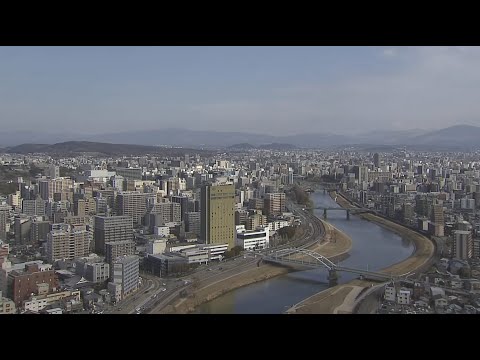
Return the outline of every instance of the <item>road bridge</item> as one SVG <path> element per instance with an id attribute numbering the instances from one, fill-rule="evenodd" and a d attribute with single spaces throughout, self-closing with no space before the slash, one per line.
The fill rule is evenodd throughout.
<path id="1" fill-rule="evenodd" d="M 316 207 L 313 209 L 323 210 L 323 218 L 327 220 L 327 212 L 330 211 L 345 211 L 347 220 L 350 220 L 350 214 L 371 213 L 377 214 L 377 211 L 369 208 L 352 208 L 332 207 Z"/>
<path id="2" fill-rule="evenodd" d="M 325 268 L 329 271 L 328 279 L 331 286 L 336 285 L 338 277 L 337 272 L 347 272 L 357 274 L 363 278 L 382 281 L 397 281 L 402 278 L 389 274 L 350 267 L 340 266 L 334 263 L 327 258 L 315 252 L 302 248 L 289 248 L 279 250 L 267 251 L 255 254 L 261 256 L 263 261 L 273 263 L 311 268 Z M 298 254 L 305 255 L 301 258 L 298 258 Z"/>

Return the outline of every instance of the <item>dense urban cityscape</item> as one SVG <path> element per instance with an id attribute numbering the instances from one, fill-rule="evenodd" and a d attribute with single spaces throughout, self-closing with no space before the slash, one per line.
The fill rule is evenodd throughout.
<path id="1" fill-rule="evenodd" d="M 1 154 L 2 194 L 0 212 L 0 257 L 1 313 L 98 313 L 137 313 L 192 312 L 202 303 L 221 295 L 212 284 L 228 281 L 232 288 L 261 280 L 254 274 L 269 268 L 290 271 L 296 270 L 295 264 L 288 264 L 292 251 L 283 253 L 284 265 L 269 261 L 269 257 L 283 249 L 303 248 L 292 257 L 308 264 L 314 260 L 307 250 L 312 249 L 330 259 L 348 249 L 328 223 L 333 209 L 325 208 L 312 218 L 315 207 L 308 193 L 326 192 L 344 208 L 347 215 L 338 215 L 344 221 L 353 216 L 373 216 L 415 231 L 422 240 L 432 245 L 426 262 L 410 265 L 408 275 L 388 273 L 385 279 L 369 279 L 369 273 L 361 274 L 356 281 L 371 282 L 357 298 L 370 303 L 370 313 L 475 313 L 480 311 L 480 240 L 477 236 L 480 226 L 478 211 L 480 204 L 480 166 L 477 153 L 434 153 L 410 151 L 405 148 L 389 152 L 294 150 L 261 150 L 199 151 L 177 156 L 112 156 L 86 155 L 64 157 L 41 154 Z M 185 309 L 178 305 L 189 300 L 191 304 Z M 263 275 L 264 279 L 278 274 Z"/>
<path id="2" fill-rule="evenodd" d="M 480 47 L 276 46 L 64 46 L 0 46 L 0 314 L 70 314 L 127 315 L 145 320 L 147 314 L 285 314 L 282 318 L 297 319 L 299 314 L 393 314 L 476 314 L 480 312 L 480 106 L 476 96 L 480 81 Z"/>

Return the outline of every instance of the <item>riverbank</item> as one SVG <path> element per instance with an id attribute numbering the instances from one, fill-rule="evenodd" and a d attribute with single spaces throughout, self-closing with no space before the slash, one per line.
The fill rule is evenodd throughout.
<path id="1" fill-rule="evenodd" d="M 306 299 L 293 306 L 286 311 L 287 314 L 351 314 L 357 298 L 364 290 L 364 289 L 369 287 L 374 283 L 363 280 L 352 280 L 349 283 L 335 286 L 320 292 Z"/>
<path id="2" fill-rule="evenodd" d="M 182 299 L 178 299 L 172 304 L 165 307 L 158 313 L 182 314 L 194 312 L 197 307 L 218 297 L 230 291 L 278 276 L 283 275 L 293 270 L 286 267 L 264 263 L 260 263 L 260 266 L 253 266 L 238 273 L 233 275 L 211 283 L 200 284 L 198 288 L 189 296 Z M 325 235 L 321 242 L 316 242 L 307 249 L 317 252 L 333 261 L 339 261 L 348 257 L 348 252 L 352 246 L 352 241 L 350 237 L 340 230 L 318 218 L 322 223 L 325 228 Z M 298 259 L 306 255 L 297 254 Z M 303 235 L 298 233 L 297 236 Z"/>
<path id="3" fill-rule="evenodd" d="M 362 280 L 353 280 L 346 284 L 338 285 L 314 295 L 306 299 L 287 310 L 287 313 L 323 314 L 342 313 L 353 313 L 355 309 L 358 305 L 356 301 L 360 294 L 376 283 Z M 400 262 L 392 265 L 380 271 L 394 275 L 405 275 L 421 269 L 426 266 L 434 254 L 435 248 L 432 242 L 426 237 L 412 230 L 380 217 L 368 213 L 357 215 L 364 219 L 375 223 L 393 232 L 410 241 L 414 244 L 415 249 L 411 256 Z M 340 194 L 333 192 L 329 194 L 339 205 L 345 208 L 355 208 L 351 203 Z"/>
<path id="4" fill-rule="evenodd" d="M 349 252 L 352 247 L 352 239 L 346 234 L 342 231 L 334 227 L 333 225 L 322 220 L 321 221 L 325 229 L 325 237 L 323 242 L 317 243 L 312 246 L 308 248 L 308 250 L 316 252 L 323 256 L 328 258 L 332 261 L 337 261 L 345 259 Z"/>
<path id="5" fill-rule="evenodd" d="M 366 213 L 357 215 L 364 219 L 375 223 L 395 233 L 405 239 L 411 241 L 414 245 L 415 249 L 411 256 L 400 262 L 392 265 L 384 269 L 380 270 L 380 272 L 396 275 L 405 275 L 421 269 L 426 265 L 433 256 L 435 251 L 435 247 L 432 241 L 428 238 L 406 227 L 370 213 Z M 340 194 L 331 194 L 337 197 L 337 203 L 343 207 L 348 204 L 349 208 L 353 206 Z"/>
<path id="6" fill-rule="evenodd" d="M 290 269 L 283 267 L 275 266 L 268 264 L 262 264 L 258 267 L 252 267 L 241 272 L 213 283 L 206 284 L 193 292 L 193 293 L 186 298 L 179 299 L 173 304 L 167 306 L 158 313 L 164 314 L 184 314 L 194 312 L 196 308 L 202 304 L 212 300 L 228 292 L 257 282 L 262 281 L 281 275 L 288 273 Z"/>

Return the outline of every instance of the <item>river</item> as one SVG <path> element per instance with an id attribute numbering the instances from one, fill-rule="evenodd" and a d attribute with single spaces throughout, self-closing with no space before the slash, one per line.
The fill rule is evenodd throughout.
<path id="1" fill-rule="evenodd" d="M 294 272 L 240 288 L 227 293 L 207 303 L 202 304 L 195 313 L 276 314 L 282 313 L 294 304 L 299 302 L 308 297 L 328 288 L 327 271 L 323 269 L 314 269 L 303 271 Z M 373 271 L 382 269 L 405 259 L 412 254 L 414 248 L 413 244 L 390 231 L 375 224 L 352 215 L 347 221 L 345 211 L 329 211 L 327 215 L 330 223 L 352 238 L 352 247 L 348 258 L 340 263 L 345 266 L 367 269 Z M 316 207 L 339 207 L 331 197 L 320 190 L 310 195 Z M 358 275 L 346 273 L 340 273 L 339 283 L 346 283 Z M 323 210 L 315 210 L 315 214 L 319 217 L 323 216 Z"/>

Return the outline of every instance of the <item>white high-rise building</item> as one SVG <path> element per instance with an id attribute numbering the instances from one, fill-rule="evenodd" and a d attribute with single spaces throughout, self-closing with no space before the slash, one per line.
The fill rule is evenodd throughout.
<path id="1" fill-rule="evenodd" d="M 121 294 L 123 300 L 129 295 L 133 293 L 138 290 L 139 284 L 139 257 L 135 255 L 130 255 L 117 259 L 113 264 L 112 271 L 112 275 L 111 279 L 114 284 L 121 287 Z"/>

